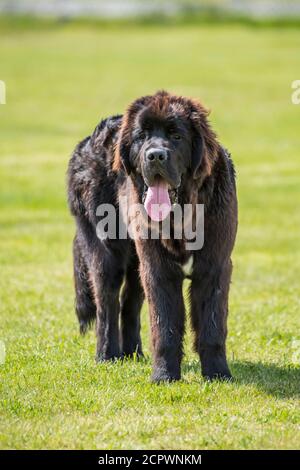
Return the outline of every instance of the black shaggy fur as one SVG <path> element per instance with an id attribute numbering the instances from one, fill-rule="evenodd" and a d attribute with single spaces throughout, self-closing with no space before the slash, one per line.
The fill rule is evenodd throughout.
<path id="1" fill-rule="evenodd" d="M 232 266 L 230 257 L 234 244 L 237 226 L 237 206 L 234 169 L 230 156 L 221 146 L 209 125 L 205 108 L 197 102 L 158 91 L 156 95 L 141 98 L 132 104 L 124 116 L 115 116 L 100 122 L 92 135 L 81 142 L 75 150 L 69 164 L 68 175 L 68 196 L 70 209 L 76 221 L 76 233 L 73 246 L 76 311 L 82 334 L 96 318 L 97 351 L 96 358 L 101 361 L 142 353 L 140 333 L 140 311 L 145 295 L 149 306 L 154 361 L 152 378 L 154 382 L 179 380 L 185 319 L 185 309 L 182 292 L 184 275 L 181 267 L 189 258 L 192 253 L 185 250 L 185 240 L 100 240 L 95 233 L 98 220 L 95 209 L 102 203 L 111 203 L 119 210 L 119 194 L 129 178 L 132 184 L 132 198 L 142 203 L 146 175 L 151 176 L 144 164 L 144 152 L 149 138 L 154 146 L 164 139 L 164 144 L 171 152 L 172 167 L 166 169 L 166 177 L 180 175 L 179 203 L 205 203 L 205 240 L 203 249 L 193 252 L 193 266 L 190 289 L 191 321 L 195 336 L 195 348 L 201 358 L 203 376 L 211 378 L 231 378 L 226 359 L 225 343 L 227 332 L 228 296 Z M 173 140 L 165 127 L 171 117 L 185 138 Z M 143 129 L 143 122 L 147 117 L 147 128 Z M 138 133 L 144 137 L 136 139 Z"/>
<path id="2" fill-rule="evenodd" d="M 113 155 L 112 150 L 121 121 L 121 116 L 115 116 L 101 122 L 96 128 L 92 136 L 85 139 L 76 148 L 70 161 L 68 177 L 69 191 L 69 205 L 72 213 L 75 217 L 77 229 L 73 245 L 75 291 L 76 295 L 75 306 L 81 333 L 85 333 L 87 329 L 96 318 L 98 311 L 97 332 L 98 339 L 97 354 L 97 359 L 104 360 L 119 357 L 123 354 L 130 355 L 136 352 L 141 354 L 140 328 L 139 313 L 143 300 L 143 294 L 139 278 L 137 257 L 132 243 L 124 240 L 101 242 L 96 236 L 96 225 L 98 221 L 96 215 L 96 209 L 102 203 L 110 203 L 116 205 L 116 199 L 118 184 L 124 177 L 113 172 L 112 167 Z M 119 308 L 121 313 L 122 348 L 119 344 Z M 119 304 L 119 291 L 125 277 L 125 282 L 122 292 L 121 301 Z"/>

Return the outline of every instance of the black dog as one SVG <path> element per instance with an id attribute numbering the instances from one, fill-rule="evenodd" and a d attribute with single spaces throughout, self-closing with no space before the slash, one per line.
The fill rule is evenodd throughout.
<path id="1" fill-rule="evenodd" d="M 159 91 L 156 95 L 143 97 L 132 103 L 124 116 L 115 116 L 101 122 L 92 135 L 78 145 L 70 161 L 68 173 L 68 193 L 70 209 L 76 220 L 77 229 L 74 244 L 74 269 L 76 300 L 76 311 L 80 325 L 80 330 L 83 334 L 92 321 L 96 318 L 97 360 L 105 360 L 142 353 L 140 333 L 140 311 L 145 295 L 149 305 L 154 362 L 152 378 L 154 382 L 179 380 L 185 319 L 185 311 L 182 290 L 184 275 L 182 267 L 189 259 L 193 260 L 190 293 L 192 327 L 195 333 L 195 348 L 200 356 L 203 376 L 210 378 L 231 378 L 226 359 L 225 344 L 227 332 L 228 297 L 232 269 L 231 256 L 237 230 L 237 205 L 234 168 L 230 157 L 218 142 L 207 120 L 208 113 L 200 103 Z M 159 236 L 151 239 L 119 237 L 120 224 L 116 228 L 117 237 L 99 239 L 95 231 L 99 219 L 95 213 L 100 204 L 113 204 L 118 214 L 124 210 L 120 199 L 125 189 L 130 202 L 144 204 L 146 211 L 141 220 L 143 225 L 152 219 L 157 224 Z M 172 202 L 178 202 L 178 206 L 204 204 L 204 246 L 194 251 L 187 250 L 186 239 L 174 237 L 174 221 L 169 213 Z M 162 236 L 161 219 L 172 218 L 170 238 Z M 165 210 L 157 212 L 155 202 Z M 193 209 L 191 218 L 194 224 L 195 213 Z"/>

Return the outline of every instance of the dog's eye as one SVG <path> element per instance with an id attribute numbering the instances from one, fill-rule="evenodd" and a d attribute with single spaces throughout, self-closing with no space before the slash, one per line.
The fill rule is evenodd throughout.
<path id="1" fill-rule="evenodd" d="M 181 135 L 177 133 L 172 133 L 172 138 L 175 140 L 179 140 L 177 141 L 181 140 Z"/>
<path id="2" fill-rule="evenodd" d="M 146 137 L 146 132 L 145 131 L 141 131 L 138 136 L 140 138 L 138 139 L 144 140 Z"/>

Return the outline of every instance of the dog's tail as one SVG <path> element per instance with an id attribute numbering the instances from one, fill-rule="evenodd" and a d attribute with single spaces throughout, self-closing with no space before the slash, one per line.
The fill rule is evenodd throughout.
<path id="1" fill-rule="evenodd" d="M 86 332 L 96 319 L 96 307 L 93 296 L 91 287 L 90 285 L 88 269 L 81 253 L 81 249 L 76 236 L 73 243 L 74 274 L 75 292 L 75 309 L 79 324 L 80 333 L 85 334 Z"/>

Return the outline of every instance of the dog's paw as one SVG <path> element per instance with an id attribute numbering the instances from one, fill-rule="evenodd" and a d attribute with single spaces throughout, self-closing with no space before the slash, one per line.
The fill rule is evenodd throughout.
<path id="1" fill-rule="evenodd" d="M 138 352 L 134 351 L 136 352 L 128 352 L 130 353 L 124 352 L 122 354 L 122 359 L 127 360 L 127 359 L 129 360 L 138 361 L 144 359 L 145 357 L 143 353 L 144 352 Z"/>
<path id="2" fill-rule="evenodd" d="M 234 381 L 234 379 L 229 370 L 225 370 L 227 371 L 217 371 L 208 373 L 204 373 L 202 374 L 204 379 L 208 381 L 230 381 L 230 382 Z"/>
<path id="3" fill-rule="evenodd" d="M 231 373 L 228 366 L 225 354 L 221 354 L 213 349 L 211 350 L 207 350 L 202 352 L 201 356 L 201 360 L 202 376 L 207 380 L 212 381 L 217 380 L 224 381 L 228 381 L 233 380 Z"/>
<path id="4" fill-rule="evenodd" d="M 170 372 L 165 369 L 159 368 L 154 370 L 151 378 L 151 382 L 153 383 L 157 383 L 157 384 L 165 382 L 172 382 L 180 380 L 180 371 L 176 372 Z"/>
<path id="5" fill-rule="evenodd" d="M 118 360 L 122 358 L 121 354 L 119 353 L 114 353 L 110 354 L 106 353 L 97 353 L 95 357 L 96 364 L 97 363 L 101 363 L 110 361 L 113 362 Z"/>

